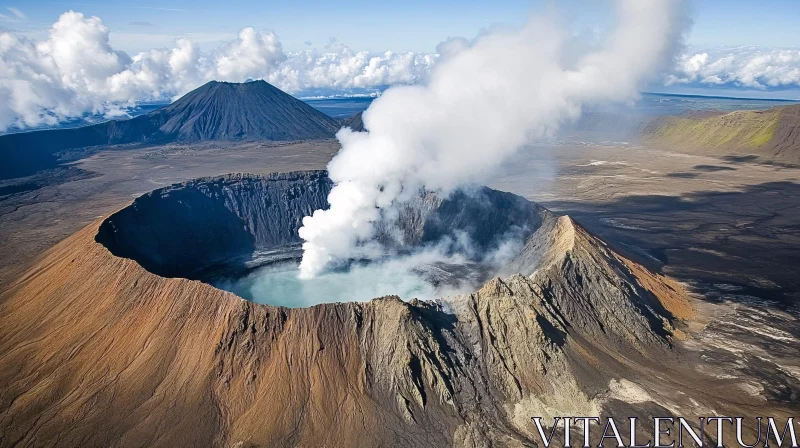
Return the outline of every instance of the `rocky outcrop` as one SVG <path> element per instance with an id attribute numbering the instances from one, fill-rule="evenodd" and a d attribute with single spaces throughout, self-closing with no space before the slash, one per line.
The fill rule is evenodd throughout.
<path id="1" fill-rule="evenodd" d="M 539 235 L 531 241 L 536 251 L 543 254 L 535 272 L 520 266 L 521 273 L 531 273 L 530 279 L 537 287 L 544 298 L 549 301 L 581 336 L 588 340 L 603 341 L 603 346 L 614 347 L 630 347 L 645 353 L 654 345 L 666 342 L 673 329 L 670 323 L 678 315 L 683 319 L 692 317 L 691 307 L 683 296 L 683 291 L 677 284 L 647 270 L 614 252 L 603 242 L 576 224 L 569 217 L 563 216 L 558 218 L 543 249 Z"/>
<path id="2" fill-rule="evenodd" d="M 125 220 L 144 228 L 143 215 L 159 201 L 210 198 L 239 219 L 248 217 L 248 188 L 262 189 L 255 198 L 266 201 L 280 197 L 277 191 L 296 191 L 302 199 L 317 200 L 322 190 L 292 190 L 297 183 L 325 183 L 314 173 L 295 173 L 268 178 L 236 177 L 199 181 L 152 194 L 135 202 L 130 216 L 120 212 L 83 229 L 44 254 L 32 269 L 4 292 L 0 306 L 0 374 L 0 446 L 62 445 L 76 446 L 530 446 L 535 438 L 530 415 L 595 415 L 614 372 L 629 372 L 669 350 L 675 322 L 692 308 L 677 286 L 617 253 L 569 219 L 532 205 L 517 216 L 538 217 L 518 258 L 507 268 L 518 272 L 491 280 L 474 293 L 430 302 L 386 297 L 363 303 L 337 303 L 290 309 L 255 304 L 196 280 L 158 276 L 133 259 L 113 254 L 124 246 L 114 234 Z M 294 224 L 290 216 L 254 210 L 256 218 L 241 224 L 251 242 L 280 240 L 282 233 L 259 220 L 278 216 Z M 131 234 L 151 252 L 159 245 L 176 250 L 161 229 Z M 209 234 L 205 245 L 224 250 L 213 238 L 235 242 L 236 227 L 223 218 L 206 222 L 220 228 L 220 235 Z M 163 217 L 176 234 L 191 233 L 176 217 Z M 218 208 L 173 208 L 174 214 L 220 212 Z M 506 213 L 486 218 L 486 223 L 508 222 Z M 204 255 L 203 251 L 184 254 L 188 259 Z M 497 193 L 510 204 L 520 201 Z M 186 188 L 194 191 L 190 197 L 178 192 Z M 154 234 L 158 243 L 146 242 Z"/>

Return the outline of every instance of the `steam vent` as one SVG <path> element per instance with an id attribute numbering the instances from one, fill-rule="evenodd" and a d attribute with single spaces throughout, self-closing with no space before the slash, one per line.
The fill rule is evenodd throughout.
<path id="1" fill-rule="evenodd" d="M 487 189 L 440 198 L 425 196 L 408 205 L 397 222 L 407 244 L 420 246 L 438 241 L 455 229 L 468 234 L 483 253 L 512 231 L 520 238 L 519 250 L 500 265 L 489 266 L 479 259 L 464 261 L 477 284 L 472 292 L 434 300 L 403 300 L 390 296 L 362 302 L 340 302 L 293 308 L 258 304 L 211 285 L 218 276 L 237 276 L 264 264 L 298 260 L 301 217 L 325 206 L 331 183 L 322 171 L 267 176 L 234 175 L 190 181 L 148 193 L 112 215 L 87 227 L 50 249 L 15 286 L 1 310 L 13 317 L 0 346 L 6 368 L 0 370 L 0 382 L 8 385 L 0 421 L 1 444 L 33 445 L 45 439 L 67 446 L 149 445 L 162 446 L 529 446 L 537 437 L 530 415 L 599 415 L 599 411 L 662 412 L 643 401 L 619 401 L 632 394 L 613 379 L 661 368 L 672 357 L 682 322 L 695 313 L 678 284 L 621 255 L 572 221 L 514 195 Z M 462 274 L 455 267 L 445 266 L 434 284 Z"/>

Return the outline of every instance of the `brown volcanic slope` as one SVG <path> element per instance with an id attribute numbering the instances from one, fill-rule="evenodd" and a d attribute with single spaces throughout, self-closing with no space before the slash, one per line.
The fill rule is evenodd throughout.
<path id="1" fill-rule="evenodd" d="M 763 111 L 738 111 L 727 113 L 688 113 L 681 116 L 665 116 L 656 118 L 647 125 L 641 133 L 644 141 L 661 145 L 666 145 L 673 149 L 686 150 L 716 155 L 728 155 L 734 153 L 758 155 L 768 159 L 775 159 L 787 162 L 800 162 L 800 105 L 774 107 Z"/>
<path id="2" fill-rule="evenodd" d="M 503 220 L 527 220 L 531 231 L 521 252 L 505 269 L 516 274 L 491 280 L 477 292 L 436 302 L 404 301 L 389 297 L 362 303 L 340 303 L 293 309 L 257 305 L 198 281 L 157 276 L 132 259 L 114 256 L 98 239 L 118 251 L 131 229 L 150 226 L 154 237 L 171 228 L 176 238 L 201 244 L 242 232 L 253 245 L 290 243 L 295 236 L 271 230 L 266 217 L 282 216 L 282 223 L 298 227 L 297 215 L 330 187 L 320 171 L 259 177 L 239 176 L 200 180 L 160 190 L 134 202 L 134 211 L 94 223 L 55 246 L 2 295 L 0 317 L 0 446 L 488 446 L 528 446 L 534 438 L 530 415 L 595 415 L 615 403 L 611 379 L 646 373 L 646 367 L 670 355 L 671 339 L 682 334 L 672 326 L 695 313 L 678 285 L 618 254 L 567 217 L 559 217 L 514 195 L 487 190 L 484 198 L 505 212 L 484 214 L 475 229 L 486 223 L 517 224 Z M 424 241 L 438 223 L 459 223 L 454 204 L 445 199 L 416 215 L 424 225 L 407 227 Z M 238 227 L 211 220 L 212 232 L 190 226 L 178 227 L 182 215 L 189 222 L 220 206 L 242 220 Z M 141 220 L 161 207 L 173 211 L 176 220 L 163 224 Z M 176 266 L 151 257 L 151 270 Z M 657 405 L 653 410 L 627 407 L 642 412 L 668 412 Z M 204 201 L 178 206 L 189 197 Z"/>

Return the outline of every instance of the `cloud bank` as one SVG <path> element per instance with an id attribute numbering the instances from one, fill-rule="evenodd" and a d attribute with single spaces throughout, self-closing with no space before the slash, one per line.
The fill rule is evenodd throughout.
<path id="1" fill-rule="evenodd" d="M 676 65 L 674 72 L 667 77 L 666 85 L 696 83 L 715 86 L 724 85 L 760 89 L 796 87 L 800 86 L 800 49 L 764 49 L 756 47 L 737 47 L 704 52 L 694 52 L 682 56 Z"/>
<path id="2" fill-rule="evenodd" d="M 423 84 L 390 88 L 365 111 L 363 118 L 367 132 L 353 132 L 348 127 L 336 134 L 343 147 L 328 166 L 329 176 L 336 183 L 328 198 L 330 209 L 317 211 L 304 219 L 299 234 L 304 239 L 300 278 L 311 278 L 324 271 L 330 263 L 362 256 L 365 247 L 372 246 L 376 223 L 393 221 L 400 205 L 427 190 L 446 194 L 466 183 L 480 181 L 526 143 L 551 135 L 564 123 L 578 118 L 584 106 L 598 103 L 631 101 L 638 96 L 639 89 L 671 65 L 688 22 L 683 15 L 683 2 L 674 0 L 617 0 L 617 23 L 599 47 L 576 54 L 565 30 L 552 17 L 532 18 L 521 31 L 502 31 L 481 36 L 473 42 L 453 41 L 448 44 L 446 53 Z"/>
<path id="3" fill-rule="evenodd" d="M 130 56 L 111 47 L 109 40 L 110 31 L 98 17 L 87 17 L 78 12 L 68 11 L 48 30 L 48 39 L 38 42 L 7 32 L 0 32 L 0 130 L 51 124 L 88 113 L 100 114 L 118 110 L 120 106 L 142 101 L 170 99 L 183 94 L 211 80 L 242 82 L 248 79 L 264 79 L 290 93 L 316 88 L 342 89 L 353 88 L 371 88 L 388 85 L 419 82 L 436 60 L 436 55 L 386 52 L 380 55 L 354 51 L 333 41 L 322 50 L 310 49 L 295 53 L 285 52 L 277 35 L 271 32 L 258 33 L 252 28 L 242 28 L 236 40 L 206 53 L 188 39 L 178 39 L 172 49 L 155 49 Z"/>
<path id="4" fill-rule="evenodd" d="M 172 48 L 156 49 L 132 55 L 113 49 L 109 42 L 109 30 L 100 19 L 71 11 L 61 15 L 41 42 L 0 30 L 0 130 L 53 124 L 89 113 L 112 116 L 137 102 L 172 99 L 211 80 L 242 82 L 249 78 L 265 80 L 292 94 L 315 90 L 368 89 L 424 82 L 436 62 L 471 46 L 464 38 L 451 38 L 439 45 L 434 53 L 387 52 L 379 54 L 353 50 L 333 40 L 321 49 L 310 48 L 297 52 L 285 52 L 278 36 L 271 32 L 258 32 L 252 28 L 242 28 L 236 40 L 209 51 L 203 51 L 190 39 L 178 39 Z M 762 89 L 800 87 L 800 49 L 775 50 L 749 47 L 685 53 L 659 82 L 667 85 L 694 84 Z M 7 14 L 0 14 L 9 21 L 24 20 L 24 13 L 13 8 L 7 8 Z"/>

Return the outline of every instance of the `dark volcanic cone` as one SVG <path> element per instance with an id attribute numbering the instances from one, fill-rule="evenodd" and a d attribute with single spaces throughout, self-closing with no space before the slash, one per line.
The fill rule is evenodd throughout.
<path id="1" fill-rule="evenodd" d="M 332 138 L 339 127 L 337 121 L 301 101 L 263 81 L 255 81 L 242 84 L 211 82 L 189 93 L 170 105 L 148 114 L 151 121 L 165 120 L 158 131 L 175 140 L 219 140 L 247 138 L 279 141 Z"/>

